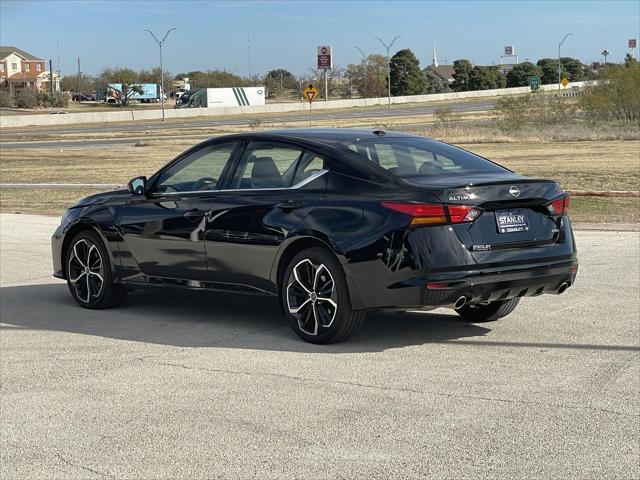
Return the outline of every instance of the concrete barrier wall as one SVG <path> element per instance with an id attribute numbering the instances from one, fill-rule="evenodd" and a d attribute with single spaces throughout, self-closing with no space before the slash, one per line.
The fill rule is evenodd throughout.
<path id="1" fill-rule="evenodd" d="M 0 115 L 0 128 L 6 128 L 32 126 L 44 126 L 98 123 L 126 122 L 142 120 L 158 120 L 163 117 L 160 109 L 149 110 L 135 110 L 73 113 L 69 114 L 15 115 Z M 298 103 L 283 103 L 254 106 L 181 109 L 173 109 L 165 110 L 165 118 L 210 117 L 232 115 L 245 115 L 271 113 L 296 112 L 309 112 L 309 104 L 302 101 Z M 426 103 L 447 100 L 454 100 L 524 94 L 530 92 L 530 87 L 522 87 L 475 91 L 396 97 L 392 97 L 390 102 L 394 105 L 413 103 Z M 311 108 L 315 111 L 322 110 L 387 105 L 388 97 L 363 99 L 320 101 L 315 102 Z M 559 89 L 557 84 L 540 86 L 541 90 L 550 91 Z M 587 82 L 573 82 L 570 87 L 582 87 Z M 570 91 L 570 88 L 564 88 L 563 91 Z"/>

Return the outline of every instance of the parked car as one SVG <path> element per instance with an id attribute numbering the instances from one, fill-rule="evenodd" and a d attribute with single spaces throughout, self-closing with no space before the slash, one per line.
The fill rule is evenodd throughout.
<path id="1" fill-rule="evenodd" d="M 186 151 L 150 177 L 132 178 L 127 189 L 90 196 L 66 211 L 52 241 L 55 277 L 66 279 L 72 297 L 82 307 L 97 309 L 117 305 L 127 293 L 138 288 L 168 286 L 276 296 L 295 333 L 313 343 L 335 342 L 353 335 L 369 310 L 453 308 L 463 319 L 474 322 L 495 320 L 513 312 L 522 297 L 563 292 L 575 282 L 578 265 L 576 248 L 567 211 L 570 198 L 555 181 L 524 177 L 472 153 L 434 140 L 392 132 L 330 129 L 322 130 L 289 130 L 231 135 L 208 140 Z"/>

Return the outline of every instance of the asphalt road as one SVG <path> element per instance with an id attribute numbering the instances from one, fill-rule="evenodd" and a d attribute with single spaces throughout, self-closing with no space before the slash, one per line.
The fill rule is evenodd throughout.
<path id="1" fill-rule="evenodd" d="M 564 295 L 525 299 L 513 315 L 492 324 L 465 324 L 449 311 L 370 315 L 360 332 L 347 343 L 316 347 L 300 341 L 282 320 L 274 300 L 209 294 L 133 293 L 119 310 L 89 311 L 74 306 L 63 282 L 50 278 L 49 238 L 57 218 L 2 214 L 0 245 L 1 382 L 0 437 L 1 477 L 6 479 L 177 478 L 457 478 L 631 479 L 639 477 L 640 429 L 639 233 L 577 232 L 581 263 L 577 284 Z"/>
<path id="2" fill-rule="evenodd" d="M 86 126 L 78 125 L 64 125 L 47 128 L 39 128 L 29 127 L 18 129 L 1 129 L 0 136 L 1 141 L 11 141 L 12 137 L 19 135 L 26 135 L 30 137 L 76 133 L 93 133 L 154 131 L 190 129 L 225 126 L 248 126 L 252 119 L 257 118 L 266 123 L 273 123 L 307 121 L 309 117 L 307 113 L 295 113 L 289 113 L 250 115 L 217 119 L 188 118 L 172 119 L 165 122 L 151 121 L 145 121 L 123 124 L 110 124 Z M 447 108 L 455 112 L 471 112 L 492 110 L 495 105 L 495 100 L 480 99 L 468 101 L 445 104 L 441 102 L 435 105 L 402 106 L 366 108 L 361 109 L 335 110 L 328 112 L 320 110 L 313 112 L 313 118 L 318 120 L 335 119 L 348 119 L 410 116 L 430 114 L 441 108 Z"/>

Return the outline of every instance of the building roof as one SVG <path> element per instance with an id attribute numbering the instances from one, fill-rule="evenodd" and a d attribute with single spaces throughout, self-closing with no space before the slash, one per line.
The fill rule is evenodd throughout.
<path id="1" fill-rule="evenodd" d="M 426 68 L 432 72 L 436 75 L 444 80 L 449 81 L 453 79 L 453 75 L 455 71 L 453 65 L 442 65 L 436 66 L 430 65 Z"/>
<path id="2" fill-rule="evenodd" d="M 22 57 L 26 60 L 33 61 L 43 61 L 43 60 L 28 53 L 16 47 L 12 46 L 0 46 L 0 59 L 3 59 L 14 53 Z"/>
<path id="3" fill-rule="evenodd" d="M 12 81 L 33 80 L 45 74 L 48 78 L 49 72 L 47 71 L 37 71 L 36 69 L 32 69 L 29 71 L 20 71 L 7 78 Z"/>

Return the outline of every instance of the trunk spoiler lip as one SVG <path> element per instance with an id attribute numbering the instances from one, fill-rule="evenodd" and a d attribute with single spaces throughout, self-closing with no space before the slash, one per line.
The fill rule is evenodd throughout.
<path id="1" fill-rule="evenodd" d="M 406 185 L 410 187 L 425 188 L 436 188 L 442 190 L 455 190 L 479 187 L 483 187 L 510 184 L 520 184 L 541 183 L 558 184 L 556 180 L 521 176 L 517 175 L 508 175 L 508 178 L 477 178 L 471 177 L 466 183 L 462 177 L 459 182 L 447 182 L 443 177 L 439 182 L 437 178 L 430 182 L 430 177 L 416 177 L 413 179 L 403 179 Z M 425 179 L 425 182 L 415 181 L 418 178 Z"/>

